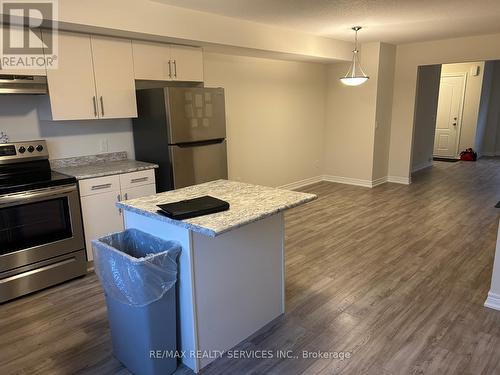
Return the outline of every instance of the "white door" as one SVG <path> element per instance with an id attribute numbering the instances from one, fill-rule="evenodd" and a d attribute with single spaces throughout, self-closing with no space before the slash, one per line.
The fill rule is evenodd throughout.
<path id="1" fill-rule="evenodd" d="M 59 50 L 58 59 L 58 68 L 47 70 L 47 80 L 50 98 L 51 115 L 51 119 L 56 120 L 94 119 L 98 117 L 96 105 L 96 97 L 92 57 L 92 53 L 90 36 L 86 34 L 69 33 L 60 31 L 58 35 Z"/>
<path id="2" fill-rule="evenodd" d="M 179 46 L 173 45 L 170 47 L 173 66 L 173 78 L 178 81 L 188 81 L 203 82 L 203 52 L 201 48 L 185 46 Z"/>
<path id="3" fill-rule="evenodd" d="M 137 111 L 135 91 L 134 71 L 131 40 L 97 36 L 92 35 L 92 53 L 99 113 L 99 118 L 126 118 L 137 117 Z"/>
<path id="4" fill-rule="evenodd" d="M 81 197 L 82 215 L 84 224 L 87 255 L 88 261 L 91 261 L 93 258 L 91 241 L 107 234 L 124 230 L 122 214 L 115 205 L 120 198 L 120 191 L 112 191 L 108 192 Z"/>
<path id="5" fill-rule="evenodd" d="M 434 156 L 446 158 L 456 158 L 459 152 L 458 148 L 462 118 L 463 107 L 466 79 L 466 74 L 461 74 L 457 75 L 447 75 L 441 77 L 435 135 L 434 148 Z"/>

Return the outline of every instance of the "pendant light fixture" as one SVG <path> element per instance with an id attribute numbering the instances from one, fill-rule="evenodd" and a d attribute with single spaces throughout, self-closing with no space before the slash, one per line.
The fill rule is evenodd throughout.
<path id="1" fill-rule="evenodd" d="M 353 50 L 353 54 L 352 63 L 350 68 L 346 75 L 339 79 L 343 84 L 349 86 L 358 86 L 366 82 L 369 78 L 363 70 L 360 63 L 358 55 L 359 52 L 358 47 L 358 31 L 363 27 L 359 26 L 351 27 L 355 32 L 355 49 Z"/>

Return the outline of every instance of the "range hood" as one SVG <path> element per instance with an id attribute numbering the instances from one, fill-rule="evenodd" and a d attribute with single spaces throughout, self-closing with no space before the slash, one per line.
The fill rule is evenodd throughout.
<path id="1" fill-rule="evenodd" d="M 19 75 L 16 75 L 0 74 L 0 94 L 48 94 L 47 81 L 46 76 Z"/>

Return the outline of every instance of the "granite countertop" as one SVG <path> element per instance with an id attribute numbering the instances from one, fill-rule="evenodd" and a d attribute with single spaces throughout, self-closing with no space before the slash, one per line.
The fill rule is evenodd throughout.
<path id="1" fill-rule="evenodd" d="M 118 152 L 116 153 L 109 153 L 97 155 L 51 160 L 51 168 L 55 171 L 66 175 L 73 176 L 80 180 L 111 175 L 126 173 L 149 169 L 158 168 L 158 164 L 155 164 L 128 159 L 126 152 Z"/>
<path id="2" fill-rule="evenodd" d="M 306 203 L 316 199 L 316 195 L 225 180 L 214 181 L 158 194 L 117 203 L 117 207 L 125 210 L 180 226 L 208 236 L 213 237 L 280 212 Z M 163 215 L 157 213 L 158 205 L 207 195 L 230 202 L 230 210 L 214 214 L 206 215 L 180 221 L 171 219 Z"/>

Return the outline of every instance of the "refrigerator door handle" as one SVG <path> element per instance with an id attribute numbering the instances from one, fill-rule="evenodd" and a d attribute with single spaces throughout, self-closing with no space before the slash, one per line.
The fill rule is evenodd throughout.
<path id="1" fill-rule="evenodd" d="M 171 159 L 174 188 L 179 188 L 219 179 L 227 179 L 228 175 L 227 164 L 227 146 L 226 142 L 223 138 L 222 140 L 215 140 L 186 144 L 169 146 L 169 150 Z"/>
<path id="2" fill-rule="evenodd" d="M 215 139 L 200 141 L 193 142 L 177 143 L 172 146 L 177 146 L 181 148 L 189 148 L 193 147 L 211 145 L 215 144 L 219 144 L 225 141 L 225 138 L 219 138 Z"/>

